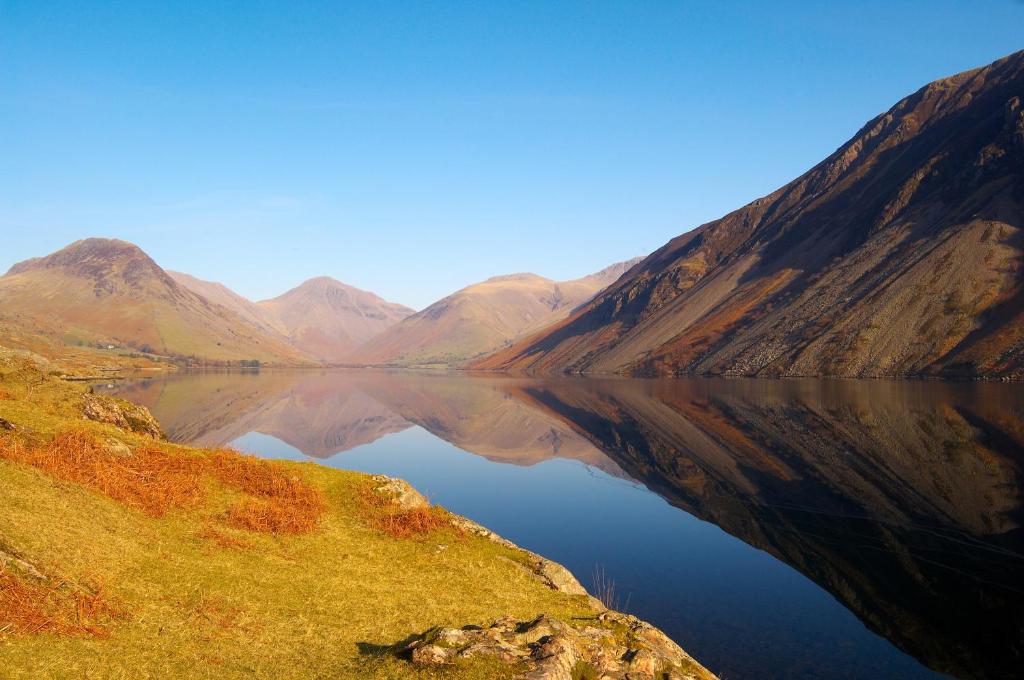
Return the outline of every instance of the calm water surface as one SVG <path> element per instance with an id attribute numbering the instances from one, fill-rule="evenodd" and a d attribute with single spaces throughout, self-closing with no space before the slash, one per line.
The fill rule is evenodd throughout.
<path id="1" fill-rule="evenodd" d="M 198 373 L 127 382 L 113 389 L 153 410 L 173 440 L 204 445 L 228 444 L 267 457 L 318 461 L 324 465 L 403 477 L 443 505 L 565 565 L 587 586 L 601 569 L 616 583 L 620 606 L 660 627 L 723 678 L 1019 678 L 1024 650 L 1024 390 L 1020 386 L 929 382 L 520 379 L 406 372 L 346 371 L 265 371 L 257 373 Z"/>

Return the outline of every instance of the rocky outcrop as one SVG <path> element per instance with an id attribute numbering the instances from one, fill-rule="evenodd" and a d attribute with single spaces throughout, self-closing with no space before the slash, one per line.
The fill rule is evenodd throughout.
<path id="1" fill-rule="evenodd" d="M 427 666 L 449 664 L 479 656 L 492 656 L 523 669 L 515 676 L 523 680 L 572 680 L 583 676 L 605 680 L 708 680 L 715 677 L 657 629 L 631 616 L 614 612 L 605 612 L 577 628 L 544 614 L 530 621 L 518 621 L 511 617 L 502 618 L 487 626 L 469 625 L 459 628 L 436 628 L 417 636 L 398 650 L 416 665 Z"/>
<path id="2" fill-rule="evenodd" d="M 404 510 L 410 510 L 429 506 L 428 500 L 407 482 L 400 479 L 378 474 L 371 477 L 375 484 L 374 488 L 375 492 L 388 496 L 391 503 Z"/>
<path id="3" fill-rule="evenodd" d="M 123 442 L 113 437 L 107 437 L 103 444 L 103 449 L 112 456 L 124 458 L 133 456 L 131 448 Z"/>
<path id="4" fill-rule="evenodd" d="M 158 423 L 148 409 L 125 400 L 93 394 L 84 395 L 82 410 L 85 418 L 93 421 L 111 424 L 121 429 L 161 440 L 164 436 Z"/>

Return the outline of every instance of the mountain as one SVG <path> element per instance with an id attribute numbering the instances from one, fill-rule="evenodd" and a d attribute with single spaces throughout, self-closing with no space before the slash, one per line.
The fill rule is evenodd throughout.
<path id="1" fill-rule="evenodd" d="M 496 350 L 525 334 L 540 330 L 568 316 L 572 310 L 612 283 L 637 262 L 639 258 L 611 266 L 581 279 L 559 282 L 528 273 L 494 277 L 460 290 L 413 315 L 376 337 L 351 355 L 351 362 L 377 365 L 457 365 L 467 360 Z"/>
<path id="2" fill-rule="evenodd" d="M 178 283 L 216 303 L 226 307 L 265 332 L 276 336 L 312 357 L 327 362 L 343 362 L 355 347 L 413 313 L 412 309 L 386 301 L 372 293 L 360 290 L 327 277 L 314 278 L 272 300 L 253 302 L 219 283 L 201 280 L 184 273 L 168 272 Z"/>
<path id="3" fill-rule="evenodd" d="M 113 345 L 157 354 L 214 361 L 257 360 L 270 363 L 299 364 L 308 361 L 300 352 L 255 327 L 225 306 L 215 304 L 178 283 L 137 246 L 120 240 L 93 238 L 78 241 L 50 255 L 17 263 L 0 280 L 0 321 L 16 327 L 33 329 L 70 345 Z"/>
<path id="4" fill-rule="evenodd" d="M 275 326 L 273 321 L 267 311 L 256 303 L 240 295 L 221 283 L 203 280 L 185 273 L 167 270 L 168 275 L 180 285 L 196 293 L 210 301 L 227 308 L 251 324 L 266 332 L 274 334 L 280 334 L 279 328 Z"/>
<path id="5" fill-rule="evenodd" d="M 1024 377 L 1024 289 L 1020 266 L 1024 243 L 1024 51 L 982 67 L 929 84 L 874 119 L 831 156 L 794 181 L 732 213 L 670 241 L 568 319 L 475 364 L 477 368 L 547 372 L 621 373 L 637 375 L 680 374 L 886 376 L 922 375 Z"/>
<path id="6" fill-rule="evenodd" d="M 389 302 L 372 293 L 355 288 L 328 277 L 319 277 L 308 280 L 278 297 L 257 303 L 267 319 L 280 331 L 284 333 L 295 347 L 318 359 L 328 362 L 345 362 L 353 349 L 412 314 L 414 310 L 399 304 Z"/>

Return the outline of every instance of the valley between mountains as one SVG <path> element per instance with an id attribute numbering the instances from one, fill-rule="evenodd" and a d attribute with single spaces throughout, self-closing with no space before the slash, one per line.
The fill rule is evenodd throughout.
<path id="1" fill-rule="evenodd" d="M 0 280 L 0 339 L 9 346 L 30 349 L 59 345 L 112 349 L 171 359 L 190 365 L 363 365 L 453 367 L 511 344 L 516 339 L 564 319 L 640 259 L 608 266 L 595 274 L 561 283 L 533 274 L 498 276 L 460 290 L 419 312 L 325 276 L 313 278 L 271 300 L 252 302 L 220 283 L 201 280 L 185 273 L 165 270 L 136 245 L 115 239 L 91 238 L 75 242 L 55 253 L 16 264 Z"/>
<path id="2" fill-rule="evenodd" d="M 0 343 L 35 351 L 61 345 L 100 347 L 199 365 L 355 365 L 460 368 L 546 374 L 910 377 L 1021 379 L 1024 372 L 1024 52 L 1016 52 L 989 65 L 930 83 L 866 124 L 854 137 L 802 176 L 726 216 L 678 236 L 644 259 L 626 260 L 574 281 L 554 281 L 531 273 L 498 276 L 459 290 L 418 312 L 328 277 L 316 277 L 271 300 L 253 302 L 216 283 L 165 270 L 133 243 L 97 238 L 78 241 L 55 253 L 16 264 L 0 280 Z"/>

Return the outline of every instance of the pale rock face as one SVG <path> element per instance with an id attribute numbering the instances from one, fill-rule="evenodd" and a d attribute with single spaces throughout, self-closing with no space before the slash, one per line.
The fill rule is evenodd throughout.
<path id="1" fill-rule="evenodd" d="M 113 437 L 107 437 L 103 444 L 103 449 L 111 455 L 122 458 L 129 457 L 133 455 L 131 448 L 123 442 Z"/>
<path id="2" fill-rule="evenodd" d="M 95 394 L 86 394 L 83 399 L 83 414 L 86 419 L 111 424 L 121 429 L 159 439 L 163 439 L 163 434 L 157 421 L 145 407 L 134 404 L 128 401 Z"/>
<path id="3" fill-rule="evenodd" d="M 388 497 L 393 504 L 404 510 L 428 507 L 429 503 L 426 498 L 407 482 L 403 480 L 389 477 L 384 475 L 373 475 L 372 478 L 376 484 L 375 491 Z"/>
<path id="4" fill-rule="evenodd" d="M 33 564 L 21 559 L 12 553 L 2 549 L 2 544 L 0 544 L 0 568 L 7 568 L 39 580 L 46 580 L 46 576 L 36 568 Z"/>

